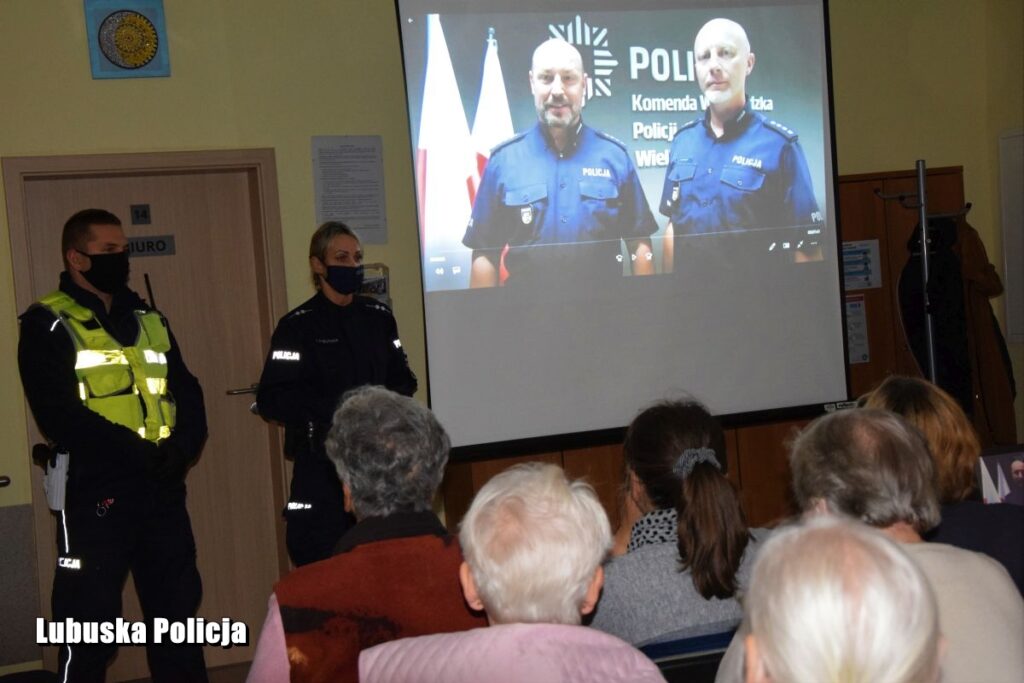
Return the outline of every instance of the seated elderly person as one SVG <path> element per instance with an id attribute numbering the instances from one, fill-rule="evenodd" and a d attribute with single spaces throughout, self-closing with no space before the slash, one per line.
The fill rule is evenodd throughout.
<path id="1" fill-rule="evenodd" d="M 939 681 L 940 666 L 939 616 L 932 589 L 919 568 L 899 546 L 879 532 L 856 522 L 824 516 L 778 531 L 760 550 L 745 599 L 750 631 L 744 642 L 746 654 L 746 683 L 931 683 Z"/>
<path id="2" fill-rule="evenodd" d="M 446 432 L 429 410 L 413 400 L 379 387 L 363 387 L 347 394 L 334 416 L 325 447 L 343 483 L 346 510 L 352 512 L 358 522 L 342 536 L 331 558 L 296 569 L 276 584 L 248 680 L 253 682 L 304 681 L 357 681 L 357 657 L 362 649 L 393 639 L 432 633 L 458 631 L 483 625 L 486 620 L 470 611 L 463 598 L 458 579 L 462 556 L 458 545 L 431 510 L 432 499 L 442 479 L 450 445 Z"/>
<path id="3" fill-rule="evenodd" d="M 936 385 L 919 378 L 891 376 L 878 387 L 860 399 L 866 407 L 888 410 L 902 416 L 921 431 L 926 440 L 937 470 L 939 499 L 941 504 L 941 523 L 925 536 L 926 540 L 948 544 L 986 554 L 1000 562 L 1007 570 L 1020 591 L 1024 595 L 1024 505 L 999 504 L 993 500 L 983 502 L 977 486 L 976 472 L 982 449 L 972 424 L 955 399 Z"/>
<path id="4" fill-rule="evenodd" d="M 921 432 L 895 414 L 875 409 L 842 410 L 815 420 L 794 441 L 790 454 L 792 484 L 797 504 L 806 513 L 823 513 L 852 517 L 880 530 L 901 545 L 932 585 L 938 604 L 941 629 L 949 644 L 943 663 L 944 683 L 1019 683 L 1024 672 L 1024 603 L 1003 566 L 985 555 L 944 544 L 923 542 L 922 535 L 939 523 L 935 467 Z M 746 622 L 720 665 L 717 681 L 741 681 L 737 640 L 741 641 Z"/>
<path id="5" fill-rule="evenodd" d="M 748 530 L 736 489 L 726 477 L 726 439 L 721 426 L 700 403 L 690 401 L 664 401 L 648 407 L 637 416 L 628 428 L 623 449 L 629 498 L 644 515 L 632 526 L 627 552 L 605 564 L 605 586 L 591 625 L 636 645 L 734 630 L 743 616 L 737 595 L 753 561 L 758 540 L 767 534 L 764 530 Z"/>
<path id="6" fill-rule="evenodd" d="M 360 680 L 364 683 L 455 683 L 485 681 L 489 683 L 595 681 L 664 681 L 656 666 L 638 651 L 617 638 L 579 625 L 582 616 L 592 611 L 600 593 L 603 575 L 600 565 L 612 541 L 609 522 L 591 487 L 581 482 L 570 482 L 558 466 L 536 463 L 514 467 L 494 477 L 478 492 L 463 522 L 459 537 L 466 556 L 459 573 L 467 603 L 486 612 L 490 627 L 465 632 L 399 640 L 366 650 L 360 656 Z"/>

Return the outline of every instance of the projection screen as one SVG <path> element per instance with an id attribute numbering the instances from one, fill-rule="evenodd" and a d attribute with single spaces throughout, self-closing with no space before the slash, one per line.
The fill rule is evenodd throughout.
<path id="1" fill-rule="evenodd" d="M 430 403 L 458 447 L 583 433 L 621 427 L 642 407 L 658 399 L 687 395 L 703 401 L 717 414 L 733 416 L 818 406 L 848 398 L 836 222 L 825 6 L 821 1 L 731 2 L 477 0 L 473 2 L 397 0 L 408 99 L 422 260 Z"/>

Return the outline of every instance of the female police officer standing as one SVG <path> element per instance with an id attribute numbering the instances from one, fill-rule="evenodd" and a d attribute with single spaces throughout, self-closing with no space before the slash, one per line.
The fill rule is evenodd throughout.
<path id="1" fill-rule="evenodd" d="M 356 234 L 342 222 L 328 222 L 319 227 L 311 239 L 309 259 L 317 294 L 279 320 L 259 384 L 257 403 L 259 415 L 286 425 L 285 454 L 295 460 L 289 500 L 285 511 L 287 548 L 294 564 L 301 565 L 329 557 L 340 537 L 354 521 L 344 509 L 342 486 L 323 446 L 338 401 L 346 391 L 364 385 L 380 385 L 411 397 L 418 385 L 399 340 L 396 323 L 389 308 L 377 300 L 357 294 L 363 281 L 362 250 Z"/>

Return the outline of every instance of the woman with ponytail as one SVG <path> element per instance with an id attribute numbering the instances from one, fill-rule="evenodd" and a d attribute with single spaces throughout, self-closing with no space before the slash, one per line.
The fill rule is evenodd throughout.
<path id="1" fill-rule="evenodd" d="M 672 401 L 655 404 L 639 414 L 628 428 L 624 446 L 627 496 L 643 515 L 633 526 L 626 554 L 611 560 L 605 566 L 605 587 L 591 626 L 638 645 L 729 630 L 739 623 L 743 612 L 735 597 L 749 572 L 756 545 L 767 532 L 748 529 L 735 488 L 725 476 L 727 466 L 724 431 L 703 405 L 693 401 Z"/>

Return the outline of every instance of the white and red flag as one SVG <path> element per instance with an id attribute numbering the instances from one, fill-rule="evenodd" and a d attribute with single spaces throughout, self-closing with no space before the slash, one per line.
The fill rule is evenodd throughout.
<path id="1" fill-rule="evenodd" d="M 493 28 L 489 32 L 483 66 L 480 93 L 472 129 L 472 141 L 475 152 L 478 177 L 482 176 L 491 151 L 497 145 L 513 136 L 514 131 L 503 74 L 498 56 L 498 48 Z"/>
<path id="2" fill-rule="evenodd" d="M 428 289 L 458 288 L 462 279 L 468 280 L 469 252 L 460 244 L 469 219 L 478 178 L 468 123 L 439 16 L 431 13 L 427 18 L 427 58 L 416 157 L 416 180 L 421 242 L 424 246 L 424 274 Z"/>
<path id="3" fill-rule="evenodd" d="M 997 472 L 997 482 L 996 486 L 997 490 L 998 502 L 1005 502 L 1006 498 L 1010 495 L 1011 491 L 1003 472 L 1003 468 L 998 463 L 996 464 Z"/>
<path id="4" fill-rule="evenodd" d="M 1001 501 L 998 490 L 984 461 L 977 462 L 980 469 L 980 474 L 983 502 L 987 504 L 1000 503 Z"/>

